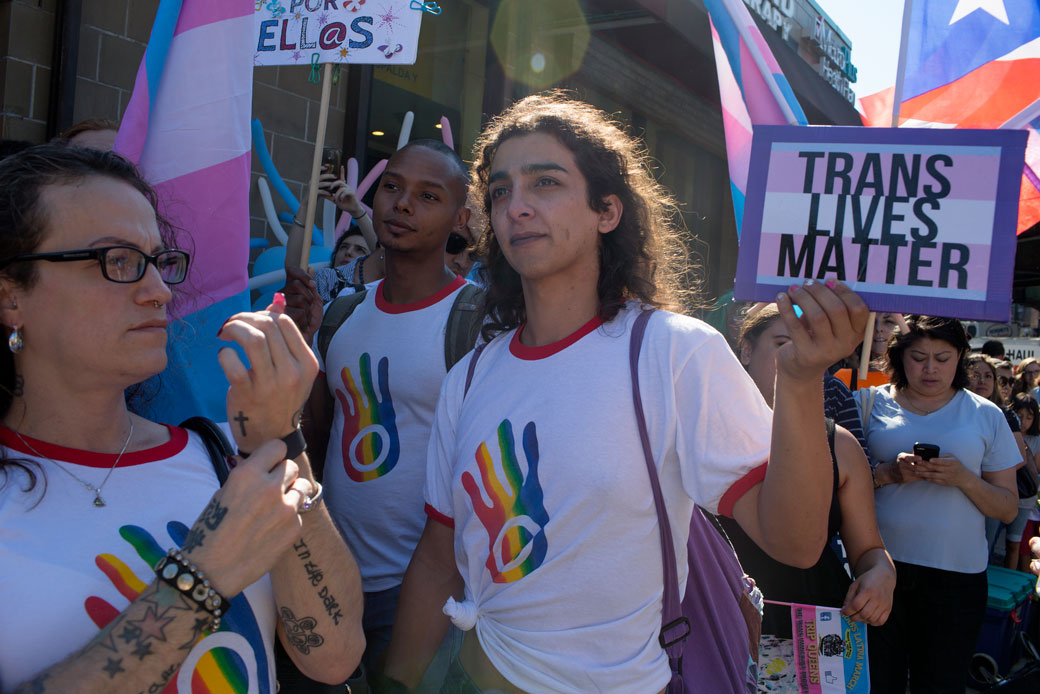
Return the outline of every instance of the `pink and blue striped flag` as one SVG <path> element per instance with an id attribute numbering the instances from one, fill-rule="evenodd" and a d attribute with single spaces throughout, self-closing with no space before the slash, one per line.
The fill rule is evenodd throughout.
<path id="1" fill-rule="evenodd" d="M 915 0 L 906 36 L 907 45 L 904 82 L 900 99 L 899 125 L 906 127 L 971 128 L 1024 128 L 1030 132 L 1023 178 L 1017 232 L 1021 233 L 1040 221 L 1040 147 L 1036 125 L 1040 117 L 1040 0 L 993 0 L 989 2 L 969 2 L 962 0 Z M 891 124 L 895 91 L 893 87 L 861 99 L 867 125 L 887 127 Z"/>
<path id="2" fill-rule="evenodd" d="M 227 385 L 215 355 L 221 345 L 215 336 L 224 320 L 235 312 L 248 310 L 249 211 L 248 206 L 251 159 L 250 120 L 251 113 L 254 4 L 251 0 L 161 0 L 132 94 L 115 142 L 115 150 L 135 162 L 156 190 L 161 213 L 177 228 L 177 245 L 192 253 L 190 273 L 171 309 L 171 323 L 168 370 L 160 376 L 161 390 L 152 401 L 152 414 L 162 421 L 175 422 L 200 413 L 218 420 L 226 419 L 223 402 Z"/>
<path id="3" fill-rule="evenodd" d="M 790 86 L 742 0 L 704 0 L 710 19 L 720 92 L 732 194 L 738 236 L 741 229 L 754 125 L 807 125 L 807 119 Z"/>

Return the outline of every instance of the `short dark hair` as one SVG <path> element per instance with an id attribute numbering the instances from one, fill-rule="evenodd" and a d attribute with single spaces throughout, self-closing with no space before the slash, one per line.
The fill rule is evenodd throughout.
<path id="1" fill-rule="evenodd" d="M 91 118 L 79 122 L 71 126 L 58 135 L 59 140 L 67 141 L 76 136 L 85 132 L 92 132 L 108 130 L 118 131 L 119 127 L 119 123 L 114 120 L 99 118 Z"/>
<path id="2" fill-rule="evenodd" d="M 980 351 L 984 354 L 1001 360 L 1005 359 L 1006 354 L 1004 345 L 1000 341 L 994 340 L 987 340 L 982 346 Z"/>
<path id="3" fill-rule="evenodd" d="M 443 155 L 452 162 L 456 176 L 455 180 L 459 184 L 461 197 L 459 204 L 464 205 L 466 201 L 466 195 L 470 181 L 468 167 L 458 153 L 452 148 L 440 141 L 426 138 L 411 141 L 397 151 L 403 151 L 418 147 L 428 149 Z"/>
<path id="4" fill-rule="evenodd" d="M 1033 421 L 1029 428 L 1021 433 L 1033 436 L 1040 435 L 1040 406 L 1032 395 L 1024 393 L 1020 393 L 1015 395 L 1011 404 L 1011 408 L 1017 415 L 1018 410 L 1025 409 L 1031 412 L 1033 416 Z"/>
<path id="5" fill-rule="evenodd" d="M 888 373 L 892 384 L 898 389 L 904 389 L 908 384 L 903 362 L 905 351 L 914 343 L 921 339 L 928 338 L 949 343 L 958 353 L 957 369 L 951 386 L 958 390 L 967 387 L 969 379 L 965 362 L 965 356 L 970 348 L 969 342 L 962 324 L 956 319 L 931 316 L 911 315 L 906 318 L 907 329 L 905 333 L 898 327 L 889 342 L 888 353 Z"/>
<path id="6" fill-rule="evenodd" d="M 601 110 L 556 91 L 527 96 L 491 120 L 474 145 L 473 180 L 470 189 L 471 200 L 483 208 L 485 228 L 481 230 L 478 252 L 485 262 L 482 272 L 487 288 L 482 335 L 486 341 L 527 321 L 520 276 L 508 263 L 490 226 L 491 203 L 488 182 L 494 157 L 502 143 L 511 138 L 540 133 L 553 137 L 571 152 L 587 185 L 587 203 L 592 211 L 604 212 L 606 196 L 616 195 L 621 202 L 622 216 L 616 228 L 599 238 L 598 316 L 605 321 L 611 321 L 629 298 L 657 308 L 679 309 L 681 298 L 692 293 L 679 282 L 688 255 L 679 240 L 678 209 L 671 194 L 655 180 L 646 147 Z"/>

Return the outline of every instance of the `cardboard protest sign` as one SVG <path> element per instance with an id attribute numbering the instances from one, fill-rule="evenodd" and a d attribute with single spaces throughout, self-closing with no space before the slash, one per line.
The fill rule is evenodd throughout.
<path id="1" fill-rule="evenodd" d="M 763 634 L 759 655 L 759 691 L 784 692 L 795 694 L 867 694 L 870 690 L 866 624 L 849 620 L 841 614 L 840 609 L 790 604 L 792 639 L 785 639 Z"/>
<path id="2" fill-rule="evenodd" d="M 255 0 L 255 27 L 256 39 L 254 61 L 255 66 L 335 63 L 362 64 L 415 64 L 421 19 L 423 14 L 422 3 L 417 0 Z"/>
<path id="3" fill-rule="evenodd" d="M 839 278 L 859 293 L 873 310 L 1004 321 L 1009 319 L 1016 236 L 1017 208 L 1026 137 L 1023 131 L 987 130 L 944 130 L 899 128 L 756 126 L 734 293 L 737 300 L 772 301 L 778 292 L 809 279 Z"/>

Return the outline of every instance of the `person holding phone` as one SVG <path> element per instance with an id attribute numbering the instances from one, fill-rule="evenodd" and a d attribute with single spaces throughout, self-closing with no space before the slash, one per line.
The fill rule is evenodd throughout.
<path id="1" fill-rule="evenodd" d="M 864 416 L 864 429 L 873 470 L 877 519 L 881 536 L 896 565 L 898 577 L 891 615 L 883 626 L 869 628 L 871 692 L 905 694 L 908 679 L 912 693 L 965 691 L 967 669 L 985 615 L 987 550 L 985 517 L 1011 522 L 1019 511 L 1014 472 L 1023 457 L 999 407 L 967 389 L 969 378 L 963 359 L 970 346 L 962 325 L 955 319 L 910 315 L 906 331 L 898 330 L 888 349 L 890 385 L 856 391 Z"/>

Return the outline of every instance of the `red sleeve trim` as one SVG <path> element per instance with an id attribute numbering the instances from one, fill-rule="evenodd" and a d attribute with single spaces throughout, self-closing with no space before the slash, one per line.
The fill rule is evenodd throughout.
<path id="1" fill-rule="evenodd" d="M 718 510 L 720 515 L 732 518 L 733 507 L 738 500 L 752 488 L 763 481 L 765 477 L 768 463 L 764 463 L 754 468 L 733 484 L 723 495 L 720 501 Z"/>
<path id="2" fill-rule="evenodd" d="M 427 516 L 433 520 L 451 529 L 455 529 L 454 520 L 448 516 L 436 510 L 436 509 L 428 503 L 424 505 L 424 509 Z"/>

